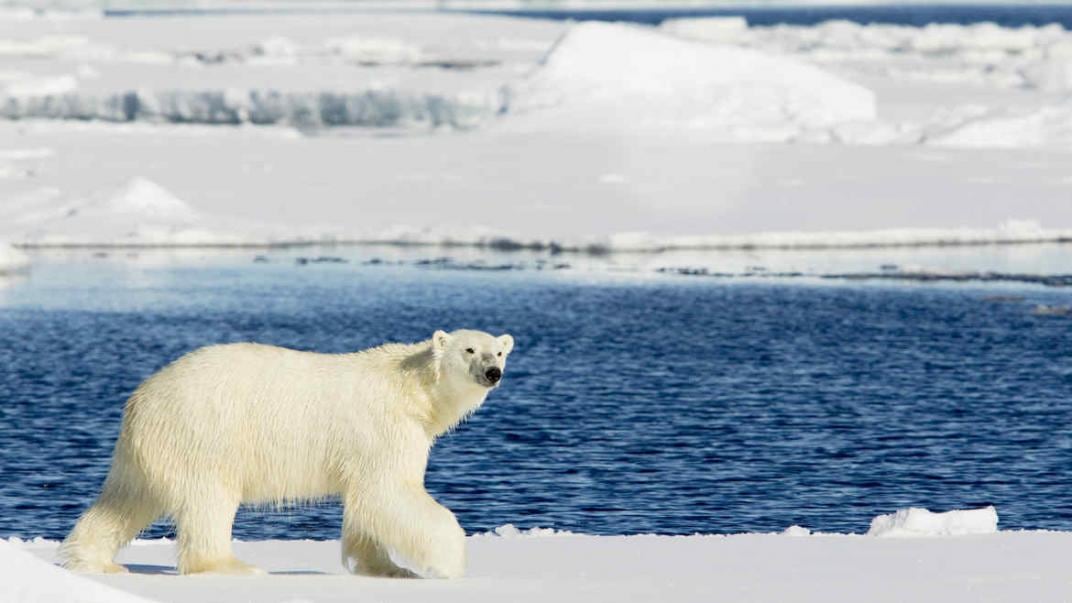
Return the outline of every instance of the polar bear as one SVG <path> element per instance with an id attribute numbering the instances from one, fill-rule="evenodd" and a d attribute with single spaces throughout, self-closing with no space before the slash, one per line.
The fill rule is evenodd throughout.
<path id="1" fill-rule="evenodd" d="M 351 354 L 321 354 L 250 343 L 209 346 L 187 354 L 145 380 L 128 399 L 110 470 L 96 503 L 83 514 L 60 548 L 64 566 L 80 572 L 126 572 L 113 560 L 118 550 L 158 517 L 173 517 L 178 534 L 180 573 L 261 573 L 233 557 L 231 531 L 235 512 L 242 503 L 285 505 L 292 502 L 340 495 L 344 506 L 342 558 L 349 571 L 371 575 L 441 577 L 461 577 L 465 567 L 465 534 L 451 511 L 436 502 L 424 489 L 424 474 L 432 442 L 481 406 L 489 392 L 501 383 L 505 362 L 513 347 L 513 337 L 468 330 L 436 331 L 430 340 L 412 344 L 390 344 Z"/>

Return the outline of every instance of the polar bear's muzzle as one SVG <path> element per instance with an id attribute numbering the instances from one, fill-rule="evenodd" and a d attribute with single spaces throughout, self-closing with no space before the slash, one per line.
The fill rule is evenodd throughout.
<path id="1" fill-rule="evenodd" d="M 497 367 L 489 367 L 484 373 L 484 377 L 487 381 L 489 385 L 495 385 L 501 380 L 502 376 L 502 370 Z"/>

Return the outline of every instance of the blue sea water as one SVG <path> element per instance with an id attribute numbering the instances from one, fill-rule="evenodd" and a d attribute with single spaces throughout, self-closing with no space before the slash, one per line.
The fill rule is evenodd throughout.
<path id="1" fill-rule="evenodd" d="M 795 524 L 826 531 L 864 532 L 872 516 L 912 505 L 939 510 L 996 504 L 1003 528 L 1072 528 L 1072 318 L 1031 315 L 1035 303 L 1072 303 L 1072 291 L 1037 287 L 798 281 L 757 282 L 680 277 L 593 275 L 578 271 L 471 272 L 342 263 L 299 265 L 287 257 L 254 264 L 247 253 L 209 261 L 153 262 L 151 253 L 134 260 L 40 258 L 31 274 L 0 289 L 0 536 L 61 538 L 95 496 L 106 473 L 124 399 L 144 377 L 185 352 L 209 343 L 253 340 L 321 352 L 346 352 L 389 341 L 420 341 L 439 328 L 470 327 L 513 334 L 517 342 L 503 385 L 471 420 L 434 446 L 426 484 L 471 533 L 510 523 L 600 534 L 774 531 Z M 338 537 L 340 505 L 331 501 L 279 511 L 242 509 L 234 530 L 239 539 Z M 148 535 L 168 535 L 173 528 L 159 522 Z"/>
<path id="2" fill-rule="evenodd" d="M 512 10 L 460 11 L 557 20 L 567 19 L 630 22 L 654 25 L 673 18 L 720 17 L 745 17 L 751 26 L 786 25 L 812 25 L 832 20 L 844 20 L 861 24 L 889 24 L 919 26 L 936 23 L 969 25 L 986 21 L 1009 27 L 1057 23 L 1072 30 L 1072 4 L 1007 4 L 995 3 L 979 4 L 957 3 L 949 4 L 915 3 L 885 4 L 783 5 L 733 6 L 721 5 L 668 8 L 647 7 L 641 8 L 540 8 Z"/>
<path id="3" fill-rule="evenodd" d="M 440 11 L 473 14 L 486 14 L 557 20 L 592 20 L 630 22 L 654 25 L 672 18 L 723 17 L 742 16 L 752 25 L 812 25 L 831 20 L 845 20 L 862 24 L 876 23 L 921 26 L 932 23 L 967 24 L 990 22 L 1009 27 L 1057 23 L 1072 30 L 1072 4 L 1067 3 L 952 3 L 948 4 L 915 2 L 883 4 L 788 4 L 728 5 L 715 2 L 708 6 L 675 6 L 668 1 L 669 7 L 646 6 L 641 8 L 615 7 L 610 3 L 594 8 L 571 8 L 548 6 L 510 10 L 498 8 L 478 9 L 471 5 L 464 9 L 444 9 Z M 166 8 L 138 7 L 107 8 L 102 12 L 108 18 L 191 16 L 203 16 L 227 14 L 323 14 L 368 12 L 368 8 L 356 2 L 347 4 L 303 6 L 299 4 L 258 7 L 253 5 L 232 7 L 224 6 L 170 7 Z M 428 12 L 428 9 L 410 9 L 414 12 Z M 404 3 L 399 3 L 399 10 L 407 10 Z"/>

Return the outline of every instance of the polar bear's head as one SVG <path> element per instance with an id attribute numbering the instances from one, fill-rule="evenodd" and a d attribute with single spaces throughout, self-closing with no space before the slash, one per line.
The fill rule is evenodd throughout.
<path id="1" fill-rule="evenodd" d="M 507 334 L 496 337 L 482 331 L 468 330 L 457 330 L 452 332 L 436 331 L 432 339 L 433 349 L 440 362 L 440 374 L 447 379 L 467 381 L 488 388 L 496 387 L 501 381 L 507 358 L 513 347 L 513 337 Z"/>

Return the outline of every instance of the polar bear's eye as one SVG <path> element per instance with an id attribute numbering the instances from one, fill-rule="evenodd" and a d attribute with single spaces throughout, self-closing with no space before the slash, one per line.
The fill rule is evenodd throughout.
<path id="1" fill-rule="evenodd" d="M 498 352 L 497 356 L 500 357 L 502 356 L 502 352 L 500 352 L 502 351 Z"/>
<path id="2" fill-rule="evenodd" d="M 465 350 L 467 353 L 472 354 L 474 353 L 474 349 L 472 348 L 466 348 L 466 350 Z"/>

